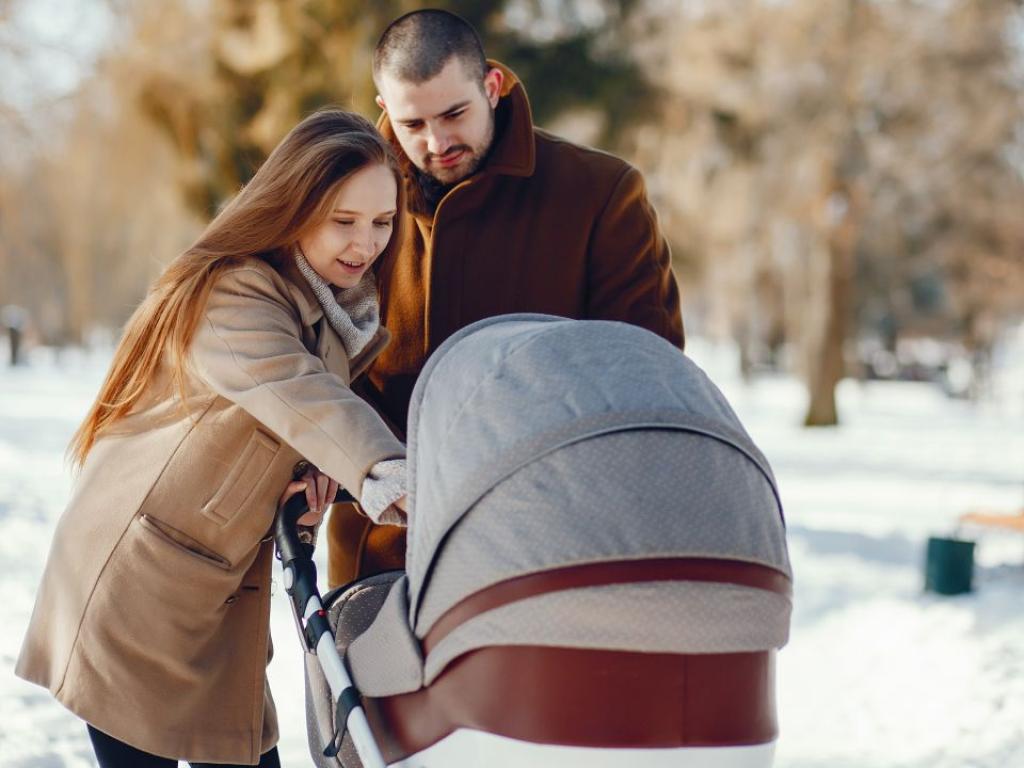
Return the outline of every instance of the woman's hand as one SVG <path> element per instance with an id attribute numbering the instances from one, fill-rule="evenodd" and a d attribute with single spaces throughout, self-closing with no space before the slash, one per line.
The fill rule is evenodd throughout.
<path id="1" fill-rule="evenodd" d="M 298 519 L 297 524 L 304 526 L 315 526 L 320 522 L 328 504 L 333 503 L 339 486 L 337 482 L 315 468 L 311 466 L 304 475 L 288 485 L 279 500 L 278 510 L 282 508 L 289 498 L 295 494 L 304 491 L 309 510 Z"/>

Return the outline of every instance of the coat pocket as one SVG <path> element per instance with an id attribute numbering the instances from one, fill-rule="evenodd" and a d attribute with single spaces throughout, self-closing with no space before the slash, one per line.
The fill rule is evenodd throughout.
<path id="1" fill-rule="evenodd" d="M 138 519 L 140 526 L 179 550 L 200 560 L 223 569 L 229 569 L 231 564 L 227 560 L 184 533 L 146 514 L 141 514 Z"/>
<path id="2" fill-rule="evenodd" d="M 268 435 L 257 430 L 253 434 L 238 458 L 228 472 L 223 482 L 214 495 L 202 508 L 202 514 L 222 526 L 228 524 L 247 504 L 265 475 L 280 447 L 279 443 Z"/>

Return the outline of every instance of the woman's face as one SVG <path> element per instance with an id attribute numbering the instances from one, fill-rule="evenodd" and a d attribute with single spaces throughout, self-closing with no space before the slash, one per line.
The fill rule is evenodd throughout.
<path id="1" fill-rule="evenodd" d="M 364 167 L 354 173 L 340 186 L 327 219 L 300 237 L 299 246 L 310 265 L 325 281 L 339 288 L 354 287 L 387 245 L 393 230 L 397 201 L 397 184 L 392 171 L 384 164 L 373 164 Z"/>

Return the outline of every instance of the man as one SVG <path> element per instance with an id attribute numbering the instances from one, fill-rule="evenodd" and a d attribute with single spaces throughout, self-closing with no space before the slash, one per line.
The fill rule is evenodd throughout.
<path id="1" fill-rule="evenodd" d="M 360 390 L 400 432 L 404 432 L 411 390 L 426 359 L 448 336 L 479 319 L 512 312 L 538 312 L 576 318 L 619 320 L 642 326 L 683 347 L 683 333 L 678 291 L 670 266 L 670 255 L 638 170 L 612 155 L 569 142 L 534 127 L 524 87 L 506 66 L 486 60 L 476 31 L 460 17 L 442 10 L 421 10 L 400 17 L 385 30 L 375 50 L 372 68 L 382 115 L 377 127 L 392 144 L 405 168 L 408 209 L 405 215 L 404 242 L 394 259 L 379 266 L 383 319 L 394 340 L 377 361 Z M 404 530 L 391 527 L 369 528 L 368 520 L 335 511 L 329 525 L 331 585 L 404 563 Z"/>

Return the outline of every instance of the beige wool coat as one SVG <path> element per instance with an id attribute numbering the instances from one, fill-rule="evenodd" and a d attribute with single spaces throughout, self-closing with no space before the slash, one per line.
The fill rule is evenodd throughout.
<path id="1" fill-rule="evenodd" d="M 98 729 L 149 753 L 192 761 L 254 763 L 277 742 L 277 720 L 264 672 L 268 660 L 272 542 L 268 536 L 279 497 L 301 459 L 310 461 L 358 497 L 367 472 L 377 462 L 405 454 L 382 420 L 347 386 L 387 344 L 383 328 L 360 356 L 351 362 L 310 289 L 289 259 L 280 271 L 255 258 L 223 275 L 214 286 L 194 340 L 186 410 L 165 378 L 154 384 L 145 403 L 103 434 L 88 455 L 56 532 L 16 671 L 19 676 L 48 688 L 63 705 Z"/>

